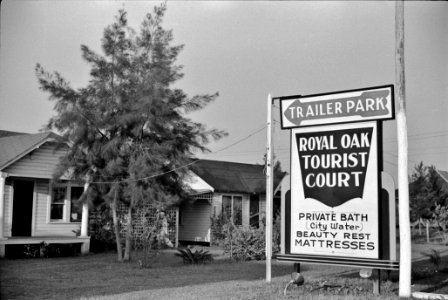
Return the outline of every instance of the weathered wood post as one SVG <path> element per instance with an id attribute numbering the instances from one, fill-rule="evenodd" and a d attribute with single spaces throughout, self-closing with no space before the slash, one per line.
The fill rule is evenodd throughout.
<path id="1" fill-rule="evenodd" d="M 405 91 L 405 76 L 404 53 L 404 0 L 396 1 L 395 10 L 395 25 L 396 45 L 395 66 L 396 88 L 395 90 L 398 107 L 396 115 L 397 123 L 398 153 L 398 178 L 399 200 L 399 216 L 400 238 L 400 244 L 399 297 L 406 298 L 411 296 L 411 241 L 410 226 L 409 203 L 408 168 L 408 148 L 407 133 Z"/>
<path id="2" fill-rule="evenodd" d="M 271 267 L 272 245 L 272 206 L 273 197 L 272 193 L 273 187 L 272 157 L 272 100 L 271 95 L 268 95 L 267 104 L 267 132 L 266 167 L 266 282 L 271 283 Z"/>

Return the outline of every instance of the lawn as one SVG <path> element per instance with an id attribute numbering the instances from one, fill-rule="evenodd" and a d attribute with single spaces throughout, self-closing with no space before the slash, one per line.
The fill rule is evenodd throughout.
<path id="1" fill-rule="evenodd" d="M 152 259 L 151 268 L 140 268 L 138 256 L 130 263 L 117 263 L 115 253 L 97 254 L 86 256 L 59 258 L 0 260 L 1 299 L 76 299 L 83 298 L 106 299 L 277 299 L 313 299 L 332 297 L 336 299 L 378 299 L 372 296 L 372 281 L 359 278 L 359 270 L 341 267 L 333 267 L 318 265 L 302 265 L 302 273 L 305 277 L 306 285 L 299 287 L 292 286 L 288 289 L 286 297 L 283 296 L 283 291 L 290 278 L 293 267 L 289 264 L 281 264 L 274 261 L 272 268 L 272 284 L 265 284 L 265 263 L 256 261 L 248 262 L 233 262 L 221 257 L 206 265 L 184 265 L 181 259 L 174 256 L 172 252 L 164 252 Z M 446 281 L 448 274 L 434 271 L 433 265 L 425 259 L 414 263 L 414 269 L 418 271 L 413 290 L 422 290 L 430 292 L 436 287 L 436 292 L 444 291 L 448 285 Z M 397 274 L 392 274 L 393 282 L 382 282 L 382 299 L 395 299 L 397 294 Z M 416 246 L 414 253 L 419 253 L 424 249 L 434 248 L 432 245 Z M 448 264 L 448 257 L 443 257 L 442 265 Z M 446 247 L 437 248 L 443 253 Z"/>
<path id="2" fill-rule="evenodd" d="M 117 263 L 115 253 L 97 254 L 81 257 L 33 259 L 1 260 L 0 265 L 1 299 L 65 299 L 122 293 L 134 291 L 176 287 L 181 287 L 189 285 L 237 280 L 253 280 L 263 278 L 264 274 L 264 264 L 255 262 L 235 263 L 221 259 L 207 265 L 192 266 L 183 264 L 181 259 L 170 253 L 163 253 L 153 259 L 154 263 L 151 268 L 139 268 L 138 257 L 132 263 Z M 290 273 L 291 267 L 287 265 L 274 265 L 273 270 L 273 276 L 278 276 Z"/>
<path id="3" fill-rule="evenodd" d="M 227 259 L 217 259 L 210 264 L 202 265 L 184 265 L 181 259 L 168 252 L 155 257 L 151 268 L 140 268 L 137 257 L 130 263 L 116 263 L 116 255 L 113 253 L 74 257 L 58 258 L 0 260 L 1 299 L 74 299 L 84 297 L 119 294 L 131 292 L 142 291 L 149 293 L 162 290 L 169 291 L 179 288 L 183 291 L 187 285 L 193 289 L 197 287 L 204 291 L 204 286 L 216 284 L 223 287 L 227 281 L 232 286 L 239 286 L 234 283 L 242 283 L 241 288 L 246 289 L 243 283 L 264 282 L 265 272 L 265 265 L 263 261 L 241 262 L 233 262 Z M 289 281 L 289 275 L 292 271 L 291 265 L 273 262 L 272 273 L 273 278 L 285 282 L 284 286 Z M 316 274 L 328 273 L 329 268 L 325 266 L 303 266 L 301 271 Z M 347 269 L 337 267 L 331 267 L 332 272 L 340 272 Z M 223 292 L 229 295 L 233 288 Z M 204 299 L 200 295 L 198 299 Z"/>

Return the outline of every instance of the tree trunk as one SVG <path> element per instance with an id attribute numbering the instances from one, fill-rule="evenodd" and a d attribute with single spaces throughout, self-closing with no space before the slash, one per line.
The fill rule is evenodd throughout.
<path id="1" fill-rule="evenodd" d="M 117 192 L 115 192 L 115 196 L 111 206 L 114 229 L 115 236 L 116 240 L 117 254 L 118 261 L 123 261 L 123 253 L 122 249 L 121 242 L 119 227 L 117 213 Z"/>
<path id="2" fill-rule="evenodd" d="M 125 251 L 123 259 L 125 261 L 130 261 L 131 257 L 132 243 L 131 245 L 132 229 L 132 205 L 129 205 L 128 212 L 128 220 L 126 228 L 125 250 Z"/>

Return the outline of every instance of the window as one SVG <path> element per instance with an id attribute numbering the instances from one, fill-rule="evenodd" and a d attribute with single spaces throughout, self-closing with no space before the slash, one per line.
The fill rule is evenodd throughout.
<path id="1" fill-rule="evenodd" d="M 84 191 L 84 187 L 74 186 L 70 188 L 71 192 L 70 197 L 70 221 L 73 222 L 79 222 L 81 221 L 82 211 L 82 206 L 79 202 L 79 200 L 82 195 Z"/>
<path id="2" fill-rule="evenodd" d="M 234 225 L 242 225 L 242 196 L 231 196 L 226 195 L 222 196 L 222 216 L 224 220 L 228 221 L 232 221 Z"/>
<path id="3" fill-rule="evenodd" d="M 51 216 L 51 220 L 63 220 L 64 218 L 65 197 L 66 193 L 66 187 L 55 187 L 54 186 L 52 195 Z"/>
<path id="4" fill-rule="evenodd" d="M 250 218 L 249 216 L 250 221 L 249 222 L 251 227 L 259 228 L 259 196 L 257 195 L 251 195 L 250 198 L 250 209 L 249 207 L 250 213 Z"/>
<path id="5" fill-rule="evenodd" d="M 53 185 L 52 189 L 51 198 L 50 221 L 73 222 L 81 222 L 82 210 L 81 206 L 78 202 L 83 192 L 83 187 L 79 186 L 72 186 L 69 184 L 60 184 L 56 185 Z"/>

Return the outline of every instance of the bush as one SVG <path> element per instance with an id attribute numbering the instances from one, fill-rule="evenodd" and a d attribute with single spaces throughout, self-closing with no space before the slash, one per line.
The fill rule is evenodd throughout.
<path id="1" fill-rule="evenodd" d="M 197 248 L 193 253 L 190 249 L 191 248 L 188 248 L 184 249 L 180 249 L 176 250 L 179 251 L 173 255 L 183 258 L 182 259 L 184 264 L 202 264 L 213 261 L 212 253 L 211 255 L 209 252 L 202 249 L 198 250 Z"/>
<path id="2" fill-rule="evenodd" d="M 238 227 L 229 222 L 223 226 L 223 232 L 225 237 L 223 244 L 225 252 L 230 254 L 231 258 L 238 260 L 264 260 L 266 257 L 266 245 L 265 241 L 266 233 L 264 223 L 258 228 L 252 227 Z M 273 227 L 273 235 L 272 252 L 275 253 L 280 251 L 280 217 L 278 216 L 275 220 Z"/>
<path id="3" fill-rule="evenodd" d="M 229 233 L 224 242 L 224 247 L 225 251 L 229 253 L 233 259 L 240 260 L 261 260 L 265 259 L 265 232 L 264 227 L 256 228 L 251 227 L 247 228 L 241 227 L 237 227 L 232 224 L 225 224 L 225 230 Z"/>
<path id="4" fill-rule="evenodd" d="M 430 263 L 432 263 L 436 269 L 437 270 L 439 270 L 441 262 L 441 259 L 440 252 L 434 249 L 429 249 L 431 250 L 427 253 L 423 252 L 421 253 L 427 257 L 428 257 Z"/>
<path id="5" fill-rule="evenodd" d="M 9 245 L 6 246 L 6 257 L 15 259 L 26 258 L 47 258 L 60 257 L 75 256 L 80 253 L 80 244 L 49 244 L 42 242 L 39 244 Z"/>
<path id="6" fill-rule="evenodd" d="M 102 252 L 110 250 L 116 249 L 115 235 L 114 235 L 112 218 L 108 207 L 104 205 L 96 208 L 91 213 L 89 219 L 89 234 L 91 238 L 90 247 L 90 251 L 96 253 Z"/>
<path id="7" fill-rule="evenodd" d="M 223 230 L 223 226 L 227 223 L 226 222 L 224 218 L 223 219 L 221 214 L 219 216 L 211 218 L 211 244 L 217 246 L 222 246 L 225 239 L 226 238 L 225 233 Z"/>

